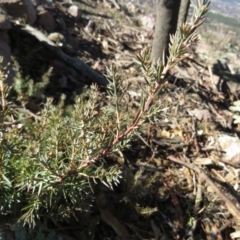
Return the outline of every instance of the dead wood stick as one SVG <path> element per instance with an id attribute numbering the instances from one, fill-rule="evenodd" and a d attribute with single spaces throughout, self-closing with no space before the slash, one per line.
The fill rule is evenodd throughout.
<path id="1" fill-rule="evenodd" d="M 107 79 L 94 70 L 80 59 L 76 57 L 71 57 L 66 54 L 53 42 L 49 39 L 43 33 L 29 25 L 26 25 L 21 27 L 22 30 L 37 38 L 40 42 L 44 42 L 52 51 L 55 51 L 58 56 L 64 63 L 85 75 L 86 76 L 94 82 L 95 82 L 102 86 L 107 86 L 108 82 Z"/>
<path id="2" fill-rule="evenodd" d="M 108 82 L 105 77 L 104 77 L 94 70 L 89 66 L 85 63 L 76 57 L 71 57 L 66 54 L 61 50 L 60 49 L 57 53 L 61 60 L 65 62 L 68 66 L 72 67 L 76 70 L 81 72 L 82 74 L 86 76 L 94 82 L 104 87 L 107 86 Z"/>
<path id="3" fill-rule="evenodd" d="M 184 162 L 179 159 L 178 159 L 173 156 L 169 156 L 168 158 L 169 160 L 184 166 L 188 168 L 193 170 L 199 174 L 200 178 L 204 179 L 213 189 L 218 195 L 225 203 L 229 212 L 240 221 L 240 211 L 230 199 L 223 194 L 220 190 L 214 183 L 207 175 L 205 172 L 196 165 L 191 163 Z"/>

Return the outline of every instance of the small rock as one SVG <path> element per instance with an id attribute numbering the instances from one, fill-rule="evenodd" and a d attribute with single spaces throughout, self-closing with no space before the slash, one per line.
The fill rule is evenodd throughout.
<path id="1" fill-rule="evenodd" d="M 36 22 L 37 18 L 37 13 L 36 9 L 32 3 L 31 0 L 24 0 L 25 5 L 26 3 L 27 9 L 27 23 L 30 24 L 34 24 Z"/>
<path id="2" fill-rule="evenodd" d="M 3 30 L 9 30 L 11 28 L 11 24 L 7 13 L 4 8 L 0 7 L 0 29 Z"/>
<path id="3" fill-rule="evenodd" d="M 52 41 L 57 45 L 59 46 L 63 46 L 63 45 L 66 41 L 64 36 L 61 34 L 57 32 L 53 32 L 55 33 L 52 33 L 48 35 L 48 39 Z"/>
<path id="4" fill-rule="evenodd" d="M 73 5 L 69 7 L 68 10 L 69 15 L 77 22 L 81 19 L 81 14 L 82 16 L 81 10 L 75 5 Z"/>
<path id="5" fill-rule="evenodd" d="M 4 42 L 8 45 L 10 46 L 10 38 L 7 31 L 0 31 L 0 40 Z"/>
<path id="6" fill-rule="evenodd" d="M 14 18 L 18 18 L 25 19 L 26 23 L 31 24 L 32 24 L 36 21 L 37 17 L 37 12 L 34 6 L 31 1 L 32 0 L 18 0 L 16 1 L 10 1 L 6 3 L 3 4 L 8 14 Z"/>
<path id="7" fill-rule="evenodd" d="M 54 18 L 51 13 L 47 10 L 45 9 L 41 9 L 38 13 L 38 24 L 42 26 L 44 29 L 50 32 L 54 31 L 55 27 L 55 22 Z"/>
<path id="8" fill-rule="evenodd" d="M 149 30 L 153 30 L 155 25 L 155 20 L 153 16 L 142 16 L 140 19 L 143 26 L 144 27 L 148 29 Z"/>

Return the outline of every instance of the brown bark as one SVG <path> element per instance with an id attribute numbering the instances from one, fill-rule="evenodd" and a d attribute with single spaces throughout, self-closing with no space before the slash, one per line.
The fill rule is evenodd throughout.
<path id="1" fill-rule="evenodd" d="M 186 21 L 188 13 L 188 11 L 190 4 L 190 0 L 181 0 L 180 8 L 179 10 L 178 21 L 177 28 L 178 28 Z"/>
<path id="2" fill-rule="evenodd" d="M 151 56 L 153 61 L 157 61 L 160 58 L 162 61 L 163 54 L 165 51 L 165 57 L 169 56 L 168 55 L 168 52 L 169 34 L 174 34 L 176 30 L 177 27 L 178 15 L 180 4 L 180 0 L 158 0 L 156 4 L 157 16 L 155 28 L 154 41 L 153 39 L 152 51 Z"/>

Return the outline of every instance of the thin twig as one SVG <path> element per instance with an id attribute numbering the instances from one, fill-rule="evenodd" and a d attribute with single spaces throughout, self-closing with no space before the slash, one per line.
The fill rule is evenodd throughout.
<path id="1" fill-rule="evenodd" d="M 193 170 L 198 173 L 200 178 L 204 179 L 213 189 L 217 194 L 225 203 L 227 207 L 229 212 L 240 221 L 240 211 L 235 205 L 228 197 L 223 194 L 213 181 L 209 178 L 205 172 L 196 165 L 191 163 L 184 162 L 177 158 L 173 156 L 169 156 L 168 158 L 169 160 L 184 166 L 188 168 Z"/>

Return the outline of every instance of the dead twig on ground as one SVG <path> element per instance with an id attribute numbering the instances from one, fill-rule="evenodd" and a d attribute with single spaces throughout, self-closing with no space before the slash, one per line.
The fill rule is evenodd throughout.
<path id="1" fill-rule="evenodd" d="M 169 156 L 168 159 L 173 162 L 177 163 L 186 167 L 193 170 L 198 173 L 200 178 L 204 179 L 213 189 L 216 193 L 225 203 L 229 212 L 240 221 L 240 211 L 230 199 L 221 192 L 221 191 L 212 180 L 208 177 L 206 173 L 196 165 L 191 163 L 184 162 L 177 158 L 173 156 Z"/>
<path id="2" fill-rule="evenodd" d="M 54 42 L 49 39 L 41 32 L 33 27 L 29 25 L 24 25 L 26 26 L 21 26 L 21 30 L 22 30 L 37 38 L 40 42 L 44 42 L 49 49 L 56 52 L 59 58 L 66 64 L 71 67 L 80 72 L 84 75 L 88 77 L 88 78 L 102 86 L 107 86 L 108 82 L 105 77 L 101 75 L 77 57 L 71 57 L 69 56 L 60 49 Z"/>

